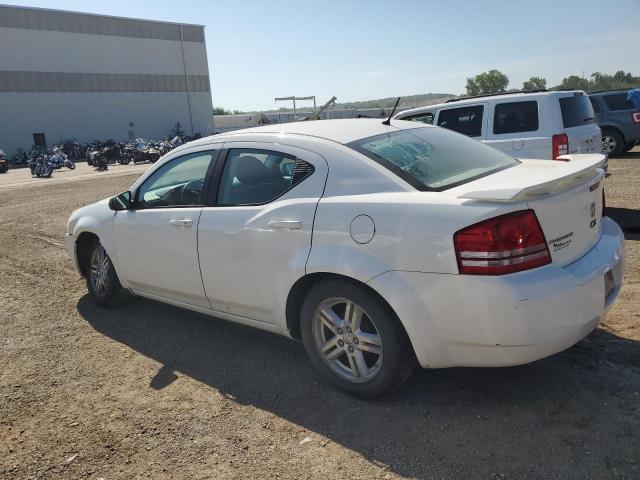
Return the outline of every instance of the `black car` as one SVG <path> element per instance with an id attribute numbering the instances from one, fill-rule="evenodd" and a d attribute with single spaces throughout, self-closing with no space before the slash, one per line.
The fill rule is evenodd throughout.
<path id="1" fill-rule="evenodd" d="M 0 173 L 6 173 L 8 169 L 8 161 L 7 157 L 5 153 L 1 148 L 0 150 Z"/>

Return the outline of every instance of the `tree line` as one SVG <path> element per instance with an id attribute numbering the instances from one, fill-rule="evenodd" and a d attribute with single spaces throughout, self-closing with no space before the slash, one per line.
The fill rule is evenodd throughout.
<path id="1" fill-rule="evenodd" d="M 640 78 L 620 70 L 612 75 L 595 72 L 589 78 L 573 75 L 563 78 L 562 82 L 551 89 L 565 89 L 591 91 L 615 89 L 635 88 L 640 87 Z M 468 96 L 484 95 L 514 91 L 518 89 L 508 89 L 509 79 L 507 75 L 496 69 L 494 69 L 467 79 L 466 88 Z M 523 82 L 522 90 L 547 89 L 547 81 L 544 77 L 533 76 L 528 80 Z"/>

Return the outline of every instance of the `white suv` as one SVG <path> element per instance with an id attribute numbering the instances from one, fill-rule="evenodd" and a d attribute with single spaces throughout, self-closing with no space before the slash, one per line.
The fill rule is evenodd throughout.
<path id="1" fill-rule="evenodd" d="M 556 159 L 562 155 L 578 153 L 601 153 L 601 131 L 597 123 L 594 112 L 588 97 L 583 91 L 534 91 L 529 93 L 517 92 L 494 95 L 453 99 L 441 104 L 431 105 L 404 111 L 395 115 L 395 119 L 409 120 L 432 124 L 453 130 L 474 138 L 514 157 L 541 159 Z"/>

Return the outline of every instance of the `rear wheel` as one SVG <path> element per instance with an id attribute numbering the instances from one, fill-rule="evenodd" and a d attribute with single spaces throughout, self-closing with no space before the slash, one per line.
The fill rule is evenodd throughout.
<path id="1" fill-rule="evenodd" d="M 313 287 L 304 301 L 301 313 L 301 334 L 306 352 L 313 366 L 324 379 L 341 390 L 361 398 L 370 398 L 378 396 L 402 384 L 409 377 L 415 366 L 415 360 L 408 340 L 396 317 L 380 299 L 364 288 L 350 282 L 339 280 L 331 280 L 320 283 Z"/>
<path id="2" fill-rule="evenodd" d="M 92 247 L 85 270 L 85 274 L 87 286 L 90 298 L 96 304 L 100 306 L 106 306 L 115 296 L 120 291 L 121 287 L 120 283 L 112 263 L 104 248 L 99 242 L 95 242 Z"/>
<path id="3" fill-rule="evenodd" d="M 602 134 L 602 151 L 612 157 L 618 156 L 623 150 L 624 142 L 622 137 L 617 131 L 613 130 L 604 130 Z"/>

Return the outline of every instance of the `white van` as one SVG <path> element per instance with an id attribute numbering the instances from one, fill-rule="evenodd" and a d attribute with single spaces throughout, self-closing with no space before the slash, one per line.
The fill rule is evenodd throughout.
<path id="1" fill-rule="evenodd" d="M 544 91 L 517 92 L 483 96 L 452 99 L 444 103 L 406 110 L 395 115 L 394 119 L 410 120 L 437 125 L 467 135 L 515 157 L 541 159 L 555 159 L 562 155 L 578 153 L 601 153 L 601 131 L 598 126 L 592 106 L 587 95 L 582 91 Z"/>

